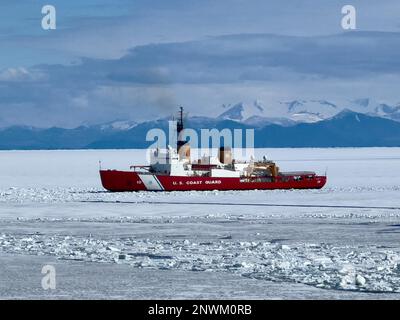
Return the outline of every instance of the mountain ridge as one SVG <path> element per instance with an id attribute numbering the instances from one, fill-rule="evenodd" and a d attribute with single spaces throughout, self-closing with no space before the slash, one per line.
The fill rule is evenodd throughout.
<path id="1" fill-rule="evenodd" d="M 255 139 L 255 147 L 400 147 L 400 122 L 395 121 L 368 114 L 355 112 L 349 109 L 345 109 L 331 117 L 317 122 L 307 123 L 298 123 L 287 125 L 270 122 L 260 126 L 249 123 L 225 119 L 195 116 L 185 119 L 185 127 L 194 129 L 198 134 L 202 128 L 207 129 L 254 129 Z M 146 134 L 150 129 L 158 128 L 168 132 L 168 120 L 164 119 L 153 120 L 122 127 L 96 125 L 90 126 L 82 126 L 72 129 L 59 128 L 55 127 L 44 129 L 25 126 L 14 126 L 0 130 L 0 150 L 37 150 L 44 149 L 48 150 L 61 149 L 111 149 L 146 148 L 155 141 L 146 141 Z"/>

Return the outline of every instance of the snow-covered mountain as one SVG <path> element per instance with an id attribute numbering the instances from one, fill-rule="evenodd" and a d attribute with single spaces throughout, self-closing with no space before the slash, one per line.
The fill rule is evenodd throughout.
<path id="1" fill-rule="evenodd" d="M 342 111 L 347 109 L 356 112 L 397 121 L 400 121 L 400 103 L 392 104 L 367 98 L 358 98 L 360 99 L 337 101 L 330 101 L 322 99 L 308 99 L 310 100 L 301 99 L 282 101 L 271 101 L 267 103 L 262 103 L 257 100 L 252 103 L 245 103 L 241 102 L 233 105 L 223 105 L 223 109 L 221 114 L 216 119 L 232 120 L 257 127 L 261 127 L 270 124 L 276 124 L 284 126 L 289 126 L 298 123 L 312 123 L 331 118 Z"/>
<path id="2" fill-rule="evenodd" d="M 400 103 L 389 103 L 386 101 L 380 101 L 368 98 L 361 98 L 363 99 L 358 99 L 347 102 L 344 107 L 350 110 L 357 112 L 388 119 L 396 121 L 400 121 Z"/>
<path id="3" fill-rule="evenodd" d="M 104 123 L 97 126 L 101 127 L 99 128 L 104 131 L 109 130 L 113 130 L 120 131 L 129 130 L 135 127 L 138 123 L 134 121 L 130 120 L 117 120 L 112 122 Z"/>
<path id="4" fill-rule="evenodd" d="M 219 116 L 201 116 L 193 114 L 185 118 L 185 125 L 189 128 L 196 130 L 216 128 L 220 129 L 255 128 L 256 147 L 269 147 L 310 146 L 314 147 L 339 146 L 400 146 L 400 103 L 392 103 L 364 98 L 359 99 L 338 101 L 318 100 L 291 100 L 263 103 L 259 101 L 223 106 Z M 157 128 L 168 131 L 168 121 L 172 117 L 166 117 L 137 123 L 131 120 L 119 120 L 93 125 L 84 125 L 74 128 L 39 128 L 24 126 L 14 126 L 0 128 L 0 149 L 68 149 L 91 148 L 145 148 L 149 145 L 146 139 L 146 134 L 150 129 Z"/>
<path id="5" fill-rule="evenodd" d="M 199 135 L 202 129 L 232 130 L 237 129 L 254 128 L 255 147 L 322 147 L 367 146 L 400 146 L 400 122 L 369 115 L 352 111 L 348 109 L 344 109 L 334 116 L 315 123 L 296 123 L 289 125 L 272 124 L 252 126 L 245 123 L 232 120 L 220 119 L 208 117 L 186 117 L 186 126 L 196 131 Z M 147 148 L 151 143 L 145 139 L 150 129 L 159 128 L 168 132 L 168 119 L 160 119 L 139 123 L 130 129 L 123 127 L 109 125 L 81 126 L 72 129 L 58 128 L 36 128 L 20 126 L 16 126 L 0 129 L 0 149 L 4 150 L 49 149 L 103 149 L 128 148 Z M 384 112 L 396 112 L 397 109 L 383 107 L 378 110 Z M 249 121 L 260 118 L 251 117 L 244 120 Z"/>
<path id="6" fill-rule="evenodd" d="M 260 102 L 256 100 L 252 104 L 248 104 L 241 102 L 234 105 L 223 105 L 224 111 L 216 118 L 219 120 L 228 120 L 237 121 L 251 126 L 258 127 L 262 127 L 269 124 L 275 124 L 284 126 L 288 126 L 292 125 L 296 123 L 296 121 L 285 116 L 280 117 L 278 116 L 268 116 L 268 112 L 264 106 Z"/>
<path id="7" fill-rule="evenodd" d="M 265 115 L 264 111 L 264 107 L 256 101 L 252 104 L 246 104 L 242 102 L 236 104 L 232 106 L 228 105 L 229 106 L 223 105 L 223 107 L 228 109 L 222 113 L 218 117 L 219 120 L 225 120 L 244 121 L 251 117 L 264 117 Z"/>
<path id="8" fill-rule="evenodd" d="M 392 106 L 385 104 L 378 104 L 380 105 L 376 106 L 374 110 L 376 115 L 378 115 L 381 117 L 382 117 L 397 121 L 400 121 L 400 104 L 395 105 L 397 106 Z"/>
<path id="9" fill-rule="evenodd" d="M 266 125 L 273 124 L 280 125 L 285 127 L 290 126 L 296 124 L 296 121 L 293 120 L 288 118 L 278 117 L 268 117 L 252 116 L 243 121 L 244 124 L 258 128 L 262 127 Z"/>
<path id="10" fill-rule="evenodd" d="M 218 119 L 232 120 L 256 126 L 263 126 L 267 124 L 277 124 L 286 126 L 301 122 L 311 123 L 323 120 L 331 117 L 341 110 L 333 103 L 323 100 L 303 100 L 283 101 L 273 102 L 266 106 L 257 100 L 252 103 L 248 104 L 242 102 L 229 106 L 223 105 L 224 110 L 218 117 Z"/>
<path id="11" fill-rule="evenodd" d="M 294 100 L 292 101 L 281 102 L 282 105 L 286 107 L 284 110 L 287 114 L 286 116 L 293 120 L 297 122 L 303 122 L 310 123 L 320 121 L 331 117 L 339 112 L 337 105 L 333 103 L 326 100 Z"/>

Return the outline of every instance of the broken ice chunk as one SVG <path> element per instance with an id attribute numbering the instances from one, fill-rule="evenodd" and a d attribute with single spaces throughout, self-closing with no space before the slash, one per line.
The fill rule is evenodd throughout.
<path id="1" fill-rule="evenodd" d="M 355 281 L 356 279 L 356 285 L 360 286 L 364 286 L 366 283 L 366 279 L 362 276 L 358 274 L 357 275 Z"/>

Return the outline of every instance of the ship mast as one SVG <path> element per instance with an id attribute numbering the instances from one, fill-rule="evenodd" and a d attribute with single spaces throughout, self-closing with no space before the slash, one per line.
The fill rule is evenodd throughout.
<path id="1" fill-rule="evenodd" d="M 180 140 L 179 136 L 181 132 L 184 128 L 183 119 L 183 108 L 184 107 L 180 106 L 179 116 L 177 124 L 177 133 L 178 141 Z"/>
<path id="2" fill-rule="evenodd" d="M 181 136 L 182 131 L 184 130 L 183 113 L 183 108 L 184 107 L 180 106 L 179 115 L 177 123 L 177 151 L 180 157 L 180 159 L 186 159 L 190 162 L 190 147 L 188 143 L 188 141 L 184 140 Z"/>

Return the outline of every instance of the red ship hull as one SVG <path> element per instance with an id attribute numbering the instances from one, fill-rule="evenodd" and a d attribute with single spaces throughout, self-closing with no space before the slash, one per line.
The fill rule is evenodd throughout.
<path id="1" fill-rule="evenodd" d="M 100 174 L 103 187 L 107 190 L 116 192 L 129 191 L 188 191 L 197 190 L 201 191 L 212 190 L 250 190 L 297 189 L 320 189 L 325 185 L 327 180 L 326 176 L 321 176 L 306 174 L 286 175 L 282 175 L 275 177 L 254 177 L 250 178 L 212 177 L 184 176 L 175 176 L 128 171 L 108 170 L 100 170 Z"/>

